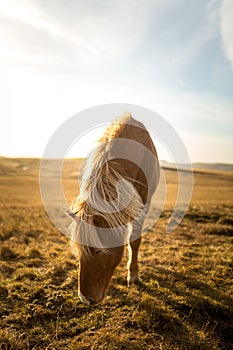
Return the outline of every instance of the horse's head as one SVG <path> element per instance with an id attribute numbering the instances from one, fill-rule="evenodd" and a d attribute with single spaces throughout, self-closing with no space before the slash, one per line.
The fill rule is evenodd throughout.
<path id="1" fill-rule="evenodd" d="M 108 287 L 111 278 L 116 267 L 121 260 L 124 249 L 123 245 L 111 248 L 95 248 L 100 245 L 96 243 L 99 238 L 97 231 L 98 227 L 106 228 L 108 226 L 106 222 L 103 218 L 99 217 L 96 219 L 88 217 L 92 225 L 87 227 L 83 221 L 77 221 L 78 214 L 75 220 L 76 222 L 76 228 L 72 230 L 73 241 L 73 245 L 79 259 L 79 295 L 81 300 L 88 305 L 99 303 L 103 298 Z M 68 213 L 74 218 L 75 218 L 75 215 Z"/>
<path id="2" fill-rule="evenodd" d="M 80 250 L 80 257 L 79 280 L 79 295 L 81 300 L 88 305 L 93 304 L 99 303 L 103 299 L 111 278 L 116 267 L 119 263 L 121 259 L 123 252 L 123 246 L 119 247 L 111 248 L 107 250 L 94 248 L 89 248 L 86 254 L 84 246 Z"/>

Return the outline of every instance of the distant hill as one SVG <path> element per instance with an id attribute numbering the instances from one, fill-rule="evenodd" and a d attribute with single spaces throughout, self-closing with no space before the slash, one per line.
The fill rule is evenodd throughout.
<path id="1" fill-rule="evenodd" d="M 196 162 L 191 164 L 194 170 L 205 170 L 218 171 L 229 172 L 233 172 L 233 164 L 219 163 L 208 163 Z M 169 162 L 162 160 L 161 159 L 160 163 L 162 167 L 167 168 L 175 168 L 175 167 L 174 163 Z M 181 164 L 179 164 L 179 167 L 182 168 L 184 167 L 185 169 L 185 165 Z"/>
<path id="2" fill-rule="evenodd" d="M 194 163 L 192 164 L 193 168 L 198 169 L 218 170 L 220 171 L 233 172 L 233 164 L 215 163 Z"/>
<path id="3" fill-rule="evenodd" d="M 40 158 L 14 158 L 0 157 L 0 175 L 14 175 L 19 174 L 32 175 L 37 176 L 39 171 L 40 163 Z M 199 171 L 204 172 L 212 173 L 217 172 L 222 172 L 233 173 L 233 164 L 215 163 L 205 163 L 197 162 L 192 164 L 193 170 L 199 172 Z M 63 175 L 67 177 L 77 177 L 77 172 L 82 160 L 83 159 L 68 159 L 64 161 Z M 160 164 L 163 168 L 171 169 L 175 169 L 176 167 L 173 163 L 162 160 L 161 159 Z M 180 169 L 184 169 L 187 167 L 181 163 L 179 166 Z"/>
<path id="4" fill-rule="evenodd" d="M 0 176 L 7 175 L 13 176 L 14 175 L 38 176 L 40 168 L 41 158 L 14 158 L 0 157 Z M 71 178 L 73 177 L 77 178 L 78 172 L 82 159 L 76 158 L 72 159 L 65 159 L 63 165 L 63 176 Z M 53 164 L 53 160 L 50 160 L 50 175 L 54 177 Z"/>
<path id="5" fill-rule="evenodd" d="M 9 175 L 22 174 L 33 175 L 38 173 L 38 171 L 40 163 L 40 159 L 36 158 L 14 158 L 0 157 L 0 175 Z"/>

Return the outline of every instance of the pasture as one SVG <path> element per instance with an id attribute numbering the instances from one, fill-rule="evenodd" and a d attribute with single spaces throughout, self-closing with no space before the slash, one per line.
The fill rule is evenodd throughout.
<path id="1" fill-rule="evenodd" d="M 105 299 L 99 305 L 88 307 L 80 302 L 77 292 L 77 273 L 78 263 L 70 251 L 69 240 L 53 226 L 47 217 L 40 198 L 38 173 L 39 159 L 14 159 L 0 158 L 0 261 L 1 284 L 0 289 L 0 305 L 1 320 L 0 339 L 1 349 L 23 350 L 30 349 L 150 349 L 233 349 L 233 313 L 232 282 L 233 252 L 232 247 L 233 225 L 233 173 L 199 171 L 194 174 L 194 191 L 190 207 L 185 218 L 174 232 L 166 235 L 165 228 L 175 199 L 177 179 L 176 172 L 172 170 L 165 170 L 168 186 L 168 196 L 165 208 L 157 223 L 144 234 L 139 255 L 141 285 L 128 288 L 126 284 L 126 274 L 127 250 L 121 263 L 115 272 Z M 72 159 L 64 164 L 63 183 L 67 198 L 71 201 L 77 192 L 77 182 Z"/>

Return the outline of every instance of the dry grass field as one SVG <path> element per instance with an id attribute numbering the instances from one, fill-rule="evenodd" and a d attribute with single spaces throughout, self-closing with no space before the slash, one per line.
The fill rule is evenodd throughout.
<path id="1" fill-rule="evenodd" d="M 1 276 L 0 295 L 0 305 L 1 320 L 0 339 L 1 349 L 23 350 L 30 349 L 117 349 L 189 349 L 233 349 L 233 314 L 232 281 L 233 253 L 232 249 L 233 229 L 233 173 L 209 172 L 197 172 L 194 176 L 194 191 L 190 207 L 185 218 L 175 231 L 169 234 L 165 234 L 165 227 L 170 215 L 176 192 L 176 173 L 171 170 L 165 170 L 168 186 L 168 197 L 165 209 L 156 224 L 144 234 L 139 257 L 142 285 L 128 288 L 126 284 L 126 271 L 127 251 L 115 273 L 104 301 L 96 306 L 88 307 L 81 303 L 77 294 L 77 276 L 78 262 L 71 254 L 68 239 L 58 231 L 50 222 L 41 203 L 38 181 L 39 159 L 12 159 L 0 158 L 0 272 Z M 63 183 L 67 197 L 71 201 L 77 190 L 75 173 L 72 173 L 72 162 L 65 165 Z"/>

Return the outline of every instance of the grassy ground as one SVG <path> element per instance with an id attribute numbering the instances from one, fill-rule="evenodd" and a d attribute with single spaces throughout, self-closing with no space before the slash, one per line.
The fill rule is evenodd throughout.
<path id="1" fill-rule="evenodd" d="M 165 209 L 157 223 L 144 235 L 139 257 L 142 285 L 126 288 L 126 253 L 115 273 L 106 297 L 99 306 L 87 307 L 79 301 L 77 293 L 77 262 L 70 252 L 68 239 L 56 230 L 47 217 L 40 200 L 38 182 L 38 160 L 28 160 L 8 161 L 2 158 L 0 170 L 0 240 L 1 244 L 0 255 L 1 284 L 0 289 L 0 305 L 1 320 L 0 339 L 1 349 L 168 349 L 232 349 L 233 343 L 232 261 L 233 209 L 232 183 L 233 179 L 231 175 L 199 173 L 195 175 L 194 194 L 190 208 L 184 220 L 171 235 L 164 232 L 176 191 L 176 177 L 174 171 L 166 171 L 167 180 L 169 184 L 168 199 Z M 71 198 L 76 182 L 68 172 L 64 182 L 67 196 Z"/>

